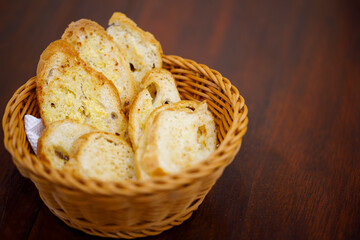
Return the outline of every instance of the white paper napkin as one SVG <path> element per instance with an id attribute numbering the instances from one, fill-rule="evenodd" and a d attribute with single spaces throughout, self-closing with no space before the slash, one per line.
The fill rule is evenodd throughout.
<path id="1" fill-rule="evenodd" d="M 29 142 L 36 155 L 37 153 L 37 146 L 38 140 L 41 134 L 45 127 L 44 126 L 42 120 L 31 115 L 25 115 L 24 117 L 25 127 L 25 131 Z"/>

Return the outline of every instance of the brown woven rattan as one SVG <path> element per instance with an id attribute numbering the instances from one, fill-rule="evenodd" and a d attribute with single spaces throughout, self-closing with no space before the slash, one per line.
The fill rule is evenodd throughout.
<path id="1" fill-rule="evenodd" d="M 42 199 L 51 211 L 69 226 L 93 235 L 117 238 L 133 238 L 156 235 L 188 219 L 203 201 L 206 195 L 221 175 L 227 165 L 231 163 L 240 148 L 243 137 L 247 129 L 247 115 L 248 111 L 243 98 L 235 87 L 217 71 L 210 69 L 206 66 L 177 56 L 163 56 L 164 68 L 172 72 L 176 80 L 179 91 L 183 99 L 189 99 L 199 101 L 206 100 L 210 109 L 216 118 L 217 130 L 219 145 L 215 152 L 203 162 L 178 174 L 145 181 L 103 182 L 80 179 L 66 173 L 53 169 L 48 165 L 40 162 L 31 150 L 25 134 L 24 123 L 24 114 L 40 115 L 36 101 L 36 85 L 33 77 L 18 89 L 8 103 L 3 118 L 4 140 L 5 146 L 12 156 L 13 161 L 22 175 L 30 179 L 36 186 Z"/>

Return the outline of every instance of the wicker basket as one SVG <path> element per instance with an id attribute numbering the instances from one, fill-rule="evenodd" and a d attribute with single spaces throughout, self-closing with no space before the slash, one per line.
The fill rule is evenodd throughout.
<path id="1" fill-rule="evenodd" d="M 156 235 L 188 219 L 203 201 L 206 195 L 221 175 L 227 165 L 231 163 L 240 148 L 242 140 L 247 128 L 247 108 L 242 97 L 234 86 L 218 72 L 210 69 L 206 66 L 177 56 L 163 56 L 164 68 L 170 70 L 176 79 L 179 91 L 183 99 L 188 99 L 200 101 L 206 100 L 210 109 L 215 116 L 218 133 L 219 146 L 213 154 L 204 161 L 194 167 L 188 169 L 180 174 L 172 175 L 146 181 L 137 181 L 113 183 L 107 183 L 91 180 L 78 179 L 69 174 L 53 169 L 48 165 L 41 163 L 32 152 L 26 138 L 23 119 L 25 114 L 39 115 L 36 99 L 35 82 L 33 78 L 17 90 L 7 105 L 3 118 L 4 140 L 6 149 L 11 153 L 13 161 L 23 176 L 30 178 L 37 188 L 43 201 L 53 213 L 68 225 L 92 235 L 117 238 L 133 238 Z"/>

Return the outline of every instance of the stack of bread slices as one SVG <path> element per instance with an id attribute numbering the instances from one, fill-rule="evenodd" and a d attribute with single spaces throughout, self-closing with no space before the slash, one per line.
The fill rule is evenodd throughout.
<path id="1" fill-rule="evenodd" d="M 53 42 L 44 50 L 38 63 L 36 81 L 37 100 L 41 117 L 46 128 L 39 139 L 38 146 L 38 155 L 39 159 L 62 171 L 67 171 L 81 178 L 105 181 L 118 181 L 136 179 L 147 179 L 180 172 L 184 169 L 194 165 L 206 158 L 215 150 L 217 141 L 214 118 L 205 103 L 181 100 L 174 78 L 169 71 L 162 69 L 162 47 L 153 35 L 140 29 L 134 22 L 121 13 L 116 12 L 111 18 L 107 30 L 95 22 L 84 19 L 71 23 L 63 34 L 61 39 Z"/>

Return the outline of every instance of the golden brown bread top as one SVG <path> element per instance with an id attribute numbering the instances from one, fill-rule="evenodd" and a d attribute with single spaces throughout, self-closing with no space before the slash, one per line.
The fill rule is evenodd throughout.
<path id="1" fill-rule="evenodd" d="M 88 73 L 95 76 L 97 78 L 93 78 L 100 84 L 104 84 L 104 83 L 109 80 L 102 74 L 96 71 L 83 61 L 79 56 L 77 52 L 74 47 L 73 47 L 67 42 L 63 40 L 56 40 L 48 45 L 46 49 L 44 50 L 40 56 L 40 57 L 37 68 L 37 76 L 42 76 L 41 74 L 46 67 L 50 67 L 48 66 L 53 63 L 50 63 L 49 60 L 55 55 L 60 52 L 64 54 L 70 59 L 77 61 L 77 64 L 82 66 Z"/>
<path id="2" fill-rule="evenodd" d="M 118 92 L 113 83 L 100 73 L 94 70 L 79 57 L 75 49 L 67 42 L 63 40 L 57 40 L 49 45 L 42 54 L 38 65 L 36 83 L 37 98 L 40 112 L 42 118 L 45 126 L 54 121 L 65 119 L 73 119 L 77 120 L 81 123 L 87 123 L 96 127 L 101 130 L 116 133 L 127 138 L 127 121 L 120 107 L 120 101 Z"/>
<path id="3" fill-rule="evenodd" d="M 82 19 L 71 23 L 62 35 L 62 39 L 68 41 L 77 51 L 80 57 L 94 69 L 105 75 L 109 80 L 113 82 L 119 92 L 122 109 L 127 112 L 137 93 L 136 85 L 128 64 L 125 60 L 123 51 L 119 49 L 117 44 L 113 41 L 112 37 L 107 34 L 103 27 L 93 21 L 86 19 Z"/>

